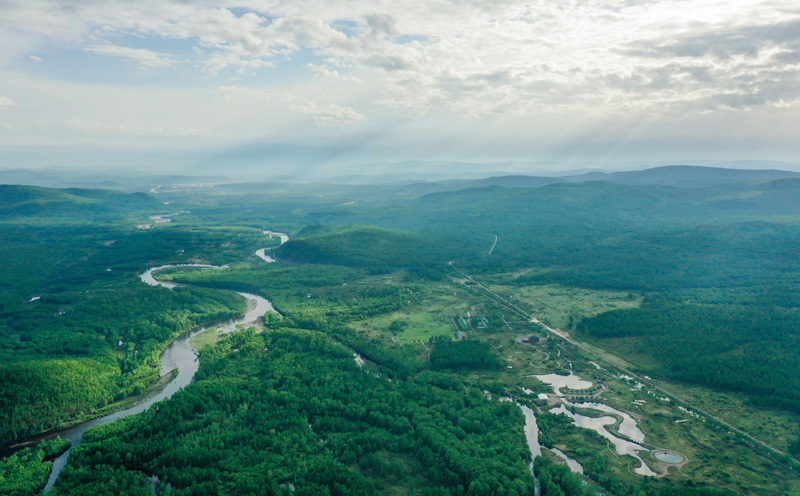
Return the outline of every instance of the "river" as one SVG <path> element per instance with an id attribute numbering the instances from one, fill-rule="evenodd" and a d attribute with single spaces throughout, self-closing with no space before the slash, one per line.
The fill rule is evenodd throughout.
<path id="1" fill-rule="evenodd" d="M 271 251 L 277 248 L 289 240 L 289 236 L 285 233 L 275 232 L 266 230 L 262 233 L 270 237 L 279 237 L 280 241 L 280 245 L 267 248 L 263 248 L 256 251 L 254 254 L 263 260 L 268 263 L 272 263 L 278 261 L 269 255 L 267 255 L 267 251 Z"/>
<path id="2" fill-rule="evenodd" d="M 199 368 L 197 356 L 191 345 L 191 338 L 209 329 L 216 329 L 228 333 L 236 330 L 237 326 L 253 323 L 268 312 L 275 312 L 271 303 L 263 297 L 243 292 L 237 292 L 247 300 L 247 311 L 242 317 L 221 321 L 189 331 L 179 336 L 169 344 L 160 357 L 162 377 L 176 368 L 178 372 L 177 376 L 156 394 L 145 398 L 139 403 L 129 408 L 58 431 L 51 431 L 40 439 L 50 438 L 60 435 L 62 439 L 69 440 L 73 446 L 53 461 L 52 471 L 43 492 L 47 492 L 51 489 L 68 460 L 72 448 L 79 444 L 86 430 L 92 427 L 107 424 L 116 420 L 143 412 L 155 403 L 169 398 L 189 384 Z M 152 286 L 160 286 L 170 289 L 181 285 L 176 283 L 158 281 L 153 277 L 153 273 L 163 269 L 179 266 L 201 267 L 208 269 L 220 269 L 225 267 L 199 264 L 182 264 L 180 265 L 167 265 L 151 268 L 139 274 L 139 278 L 145 283 Z"/>

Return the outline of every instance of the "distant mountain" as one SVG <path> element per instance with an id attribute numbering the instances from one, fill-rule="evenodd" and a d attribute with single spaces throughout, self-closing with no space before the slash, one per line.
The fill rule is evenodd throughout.
<path id="1" fill-rule="evenodd" d="M 119 215 L 130 212 L 154 209 L 161 205 L 155 199 L 143 193 L 128 194 L 110 190 L 90 189 L 55 189 L 32 186 L 8 185 L 0 185 L 0 219 L 5 220 L 28 217 L 49 218 L 77 214 L 82 217 L 105 217 L 111 215 Z"/>
<path id="2" fill-rule="evenodd" d="M 162 175 L 140 173 L 133 171 L 104 171 L 88 169 L 72 169 L 51 168 L 34 170 L 18 169 L 0 169 L 0 184 L 37 186 L 51 188 L 94 188 L 113 189 L 127 191 L 146 191 L 154 187 L 174 187 L 179 185 L 200 184 L 215 184 L 232 182 L 231 179 L 221 176 Z"/>
<path id="3" fill-rule="evenodd" d="M 780 170 L 748 169 L 732 169 L 711 167 L 677 165 L 652 168 L 640 171 L 618 172 L 608 174 L 594 173 L 581 176 L 573 176 L 568 180 L 602 180 L 619 184 L 640 185 L 661 185 L 688 188 L 699 188 L 716 186 L 724 184 L 758 182 L 780 179 L 800 177 L 800 173 Z"/>

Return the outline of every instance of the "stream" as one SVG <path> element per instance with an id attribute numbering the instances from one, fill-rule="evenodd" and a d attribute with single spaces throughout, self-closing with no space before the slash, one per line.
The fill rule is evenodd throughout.
<path id="1" fill-rule="evenodd" d="M 71 441 L 71 448 L 55 459 L 49 479 L 43 491 L 45 493 L 51 489 L 68 460 L 72 448 L 79 444 L 86 430 L 92 427 L 107 424 L 116 420 L 143 412 L 156 403 L 169 398 L 189 384 L 199 368 L 197 356 L 191 345 L 192 338 L 210 329 L 218 329 L 219 332 L 228 333 L 235 331 L 237 326 L 253 323 L 268 312 L 275 312 L 271 302 L 260 296 L 242 292 L 237 292 L 247 300 L 247 309 L 245 314 L 241 317 L 220 321 L 201 327 L 193 329 L 179 336 L 169 344 L 160 357 L 162 377 L 177 368 L 178 375 L 155 395 L 144 398 L 142 402 L 123 410 L 85 422 L 64 430 L 47 432 L 41 439 L 50 438 L 60 435 L 62 439 Z M 180 264 L 178 265 L 167 265 L 151 268 L 139 274 L 141 281 L 152 286 L 159 286 L 171 289 L 182 285 L 177 283 L 157 281 L 152 274 L 163 269 L 174 267 L 199 267 L 207 269 L 221 269 L 226 267 L 200 264 Z M 284 234 L 265 231 L 268 235 L 280 235 L 282 243 L 289 238 Z"/>

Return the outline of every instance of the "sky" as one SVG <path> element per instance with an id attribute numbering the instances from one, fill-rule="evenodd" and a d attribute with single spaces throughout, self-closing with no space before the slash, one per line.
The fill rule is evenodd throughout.
<path id="1" fill-rule="evenodd" d="M 632 164 L 756 160 L 800 163 L 800 4 L 795 0 L 536 0 L 326 0 L 0 0 L 0 167 L 95 166 L 177 172 L 255 171 L 260 174 L 331 172 L 369 173 L 381 164 L 413 161 L 485 163 L 508 169 L 603 167 L 628 167 Z"/>

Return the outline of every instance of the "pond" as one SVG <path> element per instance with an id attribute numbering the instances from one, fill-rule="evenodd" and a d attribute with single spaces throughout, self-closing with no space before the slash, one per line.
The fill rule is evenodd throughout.
<path id="1" fill-rule="evenodd" d="M 684 457 L 676 452 L 661 450 L 654 453 L 655 458 L 662 462 L 671 464 L 675 464 L 680 463 L 684 461 Z"/>

